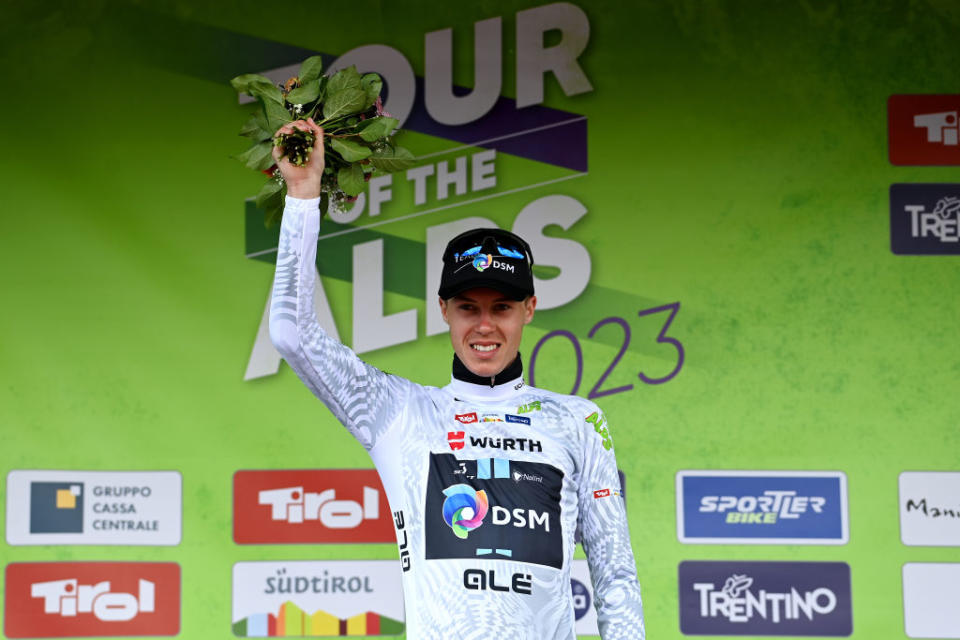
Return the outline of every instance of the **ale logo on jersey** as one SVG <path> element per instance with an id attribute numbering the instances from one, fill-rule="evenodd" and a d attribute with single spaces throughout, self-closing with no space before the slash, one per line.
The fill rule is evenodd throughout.
<path id="1" fill-rule="evenodd" d="M 180 566 L 174 563 L 147 563 L 94 562 L 90 563 L 15 563 L 8 565 L 6 572 L 5 605 L 5 634 L 11 638 L 100 636 L 171 636 L 179 634 L 180 606 Z"/>
<path id="2" fill-rule="evenodd" d="M 960 165 L 960 95 L 892 95 L 888 101 L 888 129 L 890 162 L 896 165 Z"/>
<path id="3" fill-rule="evenodd" d="M 849 564 L 833 562 L 736 562 L 686 561 L 679 564 L 680 624 L 681 632 L 688 635 L 847 636 L 852 633 L 852 615 Z"/>
<path id="4" fill-rule="evenodd" d="M 394 542 L 393 525 L 385 493 L 376 470 L 363 470 L 238 471 L 234 476 L 234 541 L 240 544 L 379 542 Z"/>
<path id="5" fill-rule="evenodd" d="M 426 560 L 472 558 L 511 560 L 561 568 L 563 561 L 560 500 L 563 472 L 549 464 L 496 458 L 462 460 L 451 454 L 431 453 L 425 513 L 425 556 Z M 498 574 L 495 582 L 489 575 L 485 579 L 492 584 L 506 578 Z M 476 588 L 482 588 L 477 577 Z"/>
<path id="6" fill-rule="evenodd" d="M 960 184 L 940 183 L 891 184 L 890 193 L 890 226 L 891 250 L 898 255 L 960 255 Z"/>
<path id="7" fill-rule="evenodd" d="M 750 544 L 845 544 L 848 540 L 846 475 L 841 472 L 723 471 L 688 471 L 677 472 L 676 484 L 678 540 L 685 543 Z"/>

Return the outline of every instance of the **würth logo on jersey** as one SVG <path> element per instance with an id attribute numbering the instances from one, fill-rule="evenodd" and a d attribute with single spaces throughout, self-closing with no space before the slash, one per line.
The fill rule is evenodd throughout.
<path id="1" fill-rule="evenodd" d="M 392 522 L 385 493 L 376 470 L 240 471 L 234 475 L 234 541 L 240 544 L 293 543 L 393 542 Z"/>
<path id="2" fill-rule="evenodd" d="M 452 450 L 459 450 L 463 449 L 465 445 L 464 441 L 465 435 L 465 431 L 457 431 L 455 432 L 448 432 L 447 436 L 449 445 Z"/>
<path id="3" fill-rule="evenodd" d="M 455 415 L 455 420 L 463 424 L 469 424 L 478 422 L 478 418 L 477 413 L 473 412 L 472 413 Z"/>
<path id="4" fill-rule="evenodd" d="M 888 100 L 888 122 L 890 161 L 896 165 L 960 165 L 960 95 L 893 95 Z"/>
<path id="5" fill-rule="evenodd" d="M 97 636 L 170 636 L 179 634 L 180 604 L 180 567 L 174 563 L 105 563 L 15 563 L 7 566 L 5 597 L 5 634 L 12 638 Z"/>

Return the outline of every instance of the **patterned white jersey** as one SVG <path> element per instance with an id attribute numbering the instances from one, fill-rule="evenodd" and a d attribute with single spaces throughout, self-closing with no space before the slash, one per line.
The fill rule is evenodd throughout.
<path id="1" fill-rule="evenodd" d="M 424 386 L 381 371 L 359 359 L 350 349 L 325 334 L 315 316 L 313 298 L 319 219 L 317 200 L 287 198 L 282 222 L 269 330 L 274 344 L 302 380 L 369 452 L 382 480 L 393 514 L 402 562 L 407 640 L 571 640 L 575 639 L 570 567 L 578 531 L 589 563 L 602 639 L 644 639 L 642 604 L 612 443 L 603 414 L 591 401 L 525 386 L 522 377 L 493 387 L 454 380 L 443 388 Z"/>

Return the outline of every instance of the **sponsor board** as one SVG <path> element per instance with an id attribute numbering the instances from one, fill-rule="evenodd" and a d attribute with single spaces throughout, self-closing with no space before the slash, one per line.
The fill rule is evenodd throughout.
<path id="1" fill-rule="evenodd" d="M 892 253 L 900 255 L 960 255 L 960 184 L 942 183 L 910 183 L 890 185 L 890 235 Z"/>
<path id="2" fill-rule="evenodd" d="M 5 571 L 4 634 L 11 638 L 34 638 L 100 636 L 175 636 L 180 630 L 181 575 L 179 565 L 174 563 L 106 562 L 9 563 Z"/>
<path id="3" fill-rule="evenodd" d="M 899 475 L 900 528 L 902 544 L 912 546 L 960 546 L 960 472 L 904 472 Z"/>
<path id="4" fill-rule="evenodd" d="M 906 636 L 913 638 L 960 638 L 960 608 L 958 604 L 957 594 L 960 583 L 960 563 L 908 563 L 903 566 L 902 576 L 903 580 L 904 620 Z"/>
<path id="5" fill-rule="evenodd" d="M 849 564 L 834 562 L 684 561 L 678 567 L 681 632 L 687 635 L 846 636 L 852 634 L 852 618 Z"/>
<path id="6" fill-rule="evenodd" d="M 425 513 L 425 556 L 427 560 L 462 558 L 481 558 L 533 563 L 560 569 L 563 562 L 563 540 L 560 518 L 560 495 L 563 478 L 563 471 L 545 463 L 516 461 L 500 458 L 461 460 L 450 454 L 431 453 Z"/>
<path id="7" fill-rule="evenodd" d="M 235 472 L 233 480 L 234 526 L 234 541 L 239 544 L 326 543 L 394 542 L 393 522 L 385 492 L 377 472 L 372 469 L 337 469 L 331 470 L 247 470 Z"/>
<path id="8" fill-rule="evenodd" d="M 846 477 L 843 472 L 690 470 L 682 470 L 676 476 L 677 536 L 682 543 L 724 544 L 846 544 L 849 540 Z"/>
<path id="9" fill-rule="evenodd" d="M 179 545 L 182 533 L 182 478 L 178 471 L 76 471 L 54 470 L 12 470 L 7 477 L 6 540 L 10 545 Z"/>
<path id="10" fill-rule="evenodd" d="M 960 165 L 960 121 L 960 95 L 892 95 L 888 101 L 888 126 L 890 162 L 895 165 Z"/>
<path id="11" fill-rule="evenodd" d="M 242 562 L 234 564 L 232 579 L 232 632 L 239 637 L 379 635 L 384 636 L 400 636 L 405 632 L 401 565 L 395 560 L 368 560 L 364 561 L 320 561 Z"/>
<path id="12" fill-rule="evenodd" d="M 575 622 L 575 634 L 580 635 L 599 635 L 593 588 L 589 570 L 588 560 L 576 559 L 571 561 L 571 587 L 573 598 Z"/>

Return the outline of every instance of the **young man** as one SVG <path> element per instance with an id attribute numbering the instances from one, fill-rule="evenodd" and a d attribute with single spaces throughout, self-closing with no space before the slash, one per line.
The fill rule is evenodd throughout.
<path id="1" fill-rule="evenodd" d="M 524 324 L 531 322 L 536 305 L 531 268 L 533 261 L 529 246 L 517 236 L 497 229 L 478 229 L 453 238 L 445 253 L 439 296 L 455 353 L 451 383 L 443 388 L 427 387 L 382 372 L 359 359 L 350 349 L 327 336 L 316 321 L 312 299 L 319 224 L 318 202 L 323 164 L 323 132 L 311 121 L 286 125 L 315 131 L 318 140 L 308 165 L 296 168 L 274 154 L 289 189 L 281 229 L 270 319 L 271 338 L 282 355 L 304 382 L 368 451 L 381 477 L 392 509 L 401 552 L 408 640 L 571 640 L 575 639 L 570 567 L 578 531 L 588 558 L 602 639 L 644 639 L 642 605 L 612 445 L 601 410 L 587 400 L 525 386 L 518 349 Z"/>

